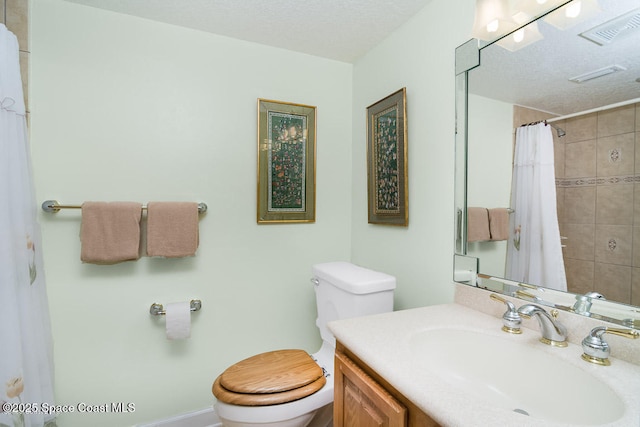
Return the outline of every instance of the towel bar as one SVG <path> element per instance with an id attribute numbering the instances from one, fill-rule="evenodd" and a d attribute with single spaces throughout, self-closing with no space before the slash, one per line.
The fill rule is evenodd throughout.
<path id="1" fill-rule="evenodd" d="M 150 307 L 149 311 L 151 315 L 165 315 L 166 313 L 162 304 L 154 303 L 150 306 Z M 200 300 L 191 300 L 190 303 L 190 311 L 193 312 L 197 311 L 201 309 L 202 304 Z"/>
<path id="2" fill-rule="evenodd" d="M 43 211 L 50 213 L 56 213 L 62 209 L 80 209 L 83 207 L 80 205 L 64 205 L 60 204 L 57 200 L 45 200 L 41 206 Z M 205 213 L 208 208 L 206 204 L 202 202 L 198 204 L 198 209 L 199 213 Z M 143 211 L 147 209 L 146 206 L 142 206 Z"/>

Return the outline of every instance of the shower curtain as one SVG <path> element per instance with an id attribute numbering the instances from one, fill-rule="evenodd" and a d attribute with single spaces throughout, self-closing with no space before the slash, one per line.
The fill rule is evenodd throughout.
<path id="1" fill-rule="evenodd" d="M 553 138 L 551 127 L 542 122 L 535 125 L 524 126 L 517 128 L 511 195 L 511 206 L 514 211 L 510 216 L 510 234 L 507 249 L 506 277 L 515 281 L 540 285 L 545 287 L 563 291 L 567 289 L 556 206 L 556 199 Z"/>
<path id="2" fill-rule="evenodd" d="M 53 403 L 53 380 L 52 343 L 42 258 L 40 231 L 36 218 L 36 207 L 32 179 L 23 94 L 21 81 L 17 38 L 0 23 L 0 199 L 3 206 L 0 210 L 0 406 L 0 426 L 33 426 L 54 425 L 53 414 L 46 415 L 41 412 Z"/>

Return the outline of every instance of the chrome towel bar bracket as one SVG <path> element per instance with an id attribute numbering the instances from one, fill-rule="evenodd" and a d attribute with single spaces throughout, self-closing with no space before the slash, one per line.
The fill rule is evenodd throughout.
<path id="1" fill-rule="evenodd" d="M 154 303 L 150 305 L 150 307 L 149 311 L 151 315 L 165 315 L 166 313 L 162 304 Z M 191 312 L 195 312 L 200 310 L 202 306 L 201 300 L 191 300 L 190 303 L 190 310 Z"/>

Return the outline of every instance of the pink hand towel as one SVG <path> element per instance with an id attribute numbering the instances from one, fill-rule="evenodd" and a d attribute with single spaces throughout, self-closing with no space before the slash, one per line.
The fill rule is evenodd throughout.
<path id="1" fill-rule="evenodd" d="M 490 240 L 489 222 L 488 211 L 486 208 L 476 207 L 468 207 L 467 228 L 467 238 L 468 242 L 485 241 Z"/>
<path id="2" fill-rule="evenodd" d="M 199 244 L 199 227 L 198 204 L 194 202 L 149 202 L 147 206 L 147 255 L 172 258 L 194 256 Z"/>
<path id="3" fill-rule="evenodd" d="M 103 264 L 111 264 L 131 260 L 139 259 L 140 235 L 140 224 L 142 208 L 141 203 L 131 202 L 84 202 L 82 206 L 82 218 L 80 235 L 81 243 L 81 260 L 86 263 Z"/>
<path id="4" fill-rule="evenodd" d="M 488 210 L 489 214 L 489 222 L 490 236 L 491 240 L 495 241 L 500 240 L 507 240 L 509 236 L 509 212 L 507 208 L 493 208 Z"/>

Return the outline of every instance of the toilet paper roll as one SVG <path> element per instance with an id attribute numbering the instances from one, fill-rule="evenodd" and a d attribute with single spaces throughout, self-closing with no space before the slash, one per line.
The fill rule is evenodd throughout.
<path id="1" fill-rule="evenodd" d="M 172 340 L 185 339 L 190 337 L 191 318 L 190 303 L 188 302 L 179 302 L 167 304 L 165 311 L 166 323 L 166 336 L 168 340 Z"/>

